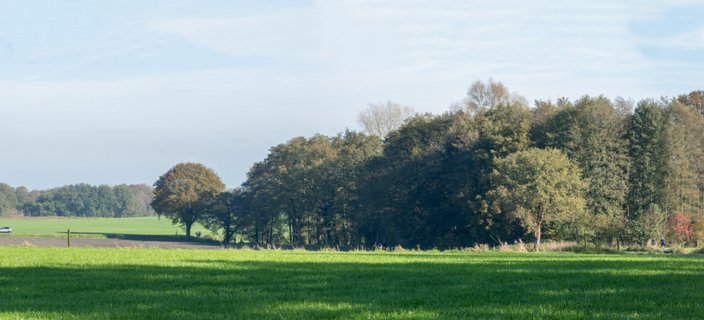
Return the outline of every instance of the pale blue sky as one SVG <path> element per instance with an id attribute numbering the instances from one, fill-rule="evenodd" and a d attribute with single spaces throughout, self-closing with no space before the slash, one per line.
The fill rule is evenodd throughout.
<path id="1" fill-rule="evenodd" d="M 270 147 L 298 135 L 333 134 L 346 128 L 357 129 L 356 114 L 370 103 L 391 100 L 416 107 L 418 111 L 440 113 L 462 98 L 471 81 L 493 77 L 531 100 L 597 94 L 629 97 L 635 99 L 676 95 L 704 87 L 704 1 L 401 1 L 57 1 L 0 1 L 0 133 L 3 137 L 0 180 L 17 187 L 44 188 L 82 182 L 94 184 L 151 183 L 176 163 L 195 160 L 215 169 L 230 188 L 242 183 L 251 164 L 264 158 Z"/>

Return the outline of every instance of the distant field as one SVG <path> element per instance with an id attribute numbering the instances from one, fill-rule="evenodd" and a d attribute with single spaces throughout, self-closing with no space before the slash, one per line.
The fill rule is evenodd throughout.
<path id="1" fill-rule="evenodd" d="M 34 218 L 12 219 L 0 219 L 0 226 L 10 226 L 13 230 L 12 236 L 30 236 L 53 237 L 62 237 L 66 235 L 67 228 L 71 230 L 72 236 L 77 237 L 90 237 L 99 238 L 112 237 L 116 235 L 150 235 L 159 236 L 166 235 L 170 236 L 179 235 L 184 235 L 185 231 L 179 226 L 173 225 L 169 219 L 153 217 L 136 217 L 134 218 Z M 191 232 L 201 231 L 204 234 L 206 234 L 205 228 L 197 224 Z"/>
<path id="2" fill-rule="evenodd" d="M 594 255 L 535 253 L 455 253 L 413 252 L 405 253 L 218 250 L 114 249 L 2 247 L 0 251 L 0 319 L 358 319 L 679 319 L 701 319 L 704 314 L 704 260 L 700 257 L 645 256 L 635 255 Z"/>

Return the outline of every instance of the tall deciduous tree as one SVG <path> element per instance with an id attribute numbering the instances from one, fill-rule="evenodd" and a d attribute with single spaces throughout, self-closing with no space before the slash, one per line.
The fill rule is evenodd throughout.
<path id="1" fill-rule="evenodd" d="M 469 114 L 473 115 L 484 110 L 494 108 L 500 105 L 517 105 L 526 106 L 527 103 L 525 98 L 515 93 L 513 93 L 500 81 L 494 81 L 491 77 L 487 82 L 477 81 L 471 84 L 467 92 L 467 95 L 463 103 L 463 111 Z"/>
<path id="2" fill-rule="evenodd" d="M 510 219 L 514 219 L 520 222 L 527 232 L 535 236 L 536 249 L 539 247 L 542 235 L 546 226 L 575 219 L 583 212 L 585 204 L 584 193 L 587 184 L 580 178 L 581 174 L 577 165 L 569 160 L 565 154 L 555 149 L 531 149 L 517 152 L 495 162 L 492 180 L 494 187 L 489 194 L 496 207 Z"/>
<path id="3" fill-rule="evenodd" d="M 383 139 L 392 131 L 397 129 L 402 126 L 405 121 L 415 115 L 416 113 L 412 107 L 389 101 L 385 103 L 372 104 L 371 103 L 367 109 L 359 113 L 358 117 L 358 121 L 362 126 L 365 132 L 370 135 L 375 135 Z"/>
<path id="4" fill-rule="evenodd" d="M 223 238 L 222 243 L 224 247 L 228 247 L 238 231 L 244 228 L 244 224 L 247 218 L 247 211 L 245 198 L 241 189 L 233 189 L 235 190 L 222 192 L 218 194 L 209 193 L 205 194 L 200 203 L 203 214 L 200 222 L 208 229 L 214 232 L 222 231 Z"/>
<path id="5" fill-rule="evenodd" d="M 363 182 L 362 195 L 366 216 L 365 235 L 369 242 L 374 244 L 431 247 L 452 247 L 468 240 L 467 228 L 469 224 L 467 216 L 466 199 L 461 195 L 467 176 L 463 170 L 470 164 L 454 162 L 456 154 L 450 150 L 467 137 L 460 137 L 455 123 L 458 115 L 447 114 L 440 116 L 416 116 L 397 131 L 387 137 L 383 155 L 369 162 Z M 456 168 L 449 164 L 458 164 Z"/>
<path id="6" fill-rule="evenodd" d="M 200 205 L 205 196 L 209 194 L 218 194 L 224 190 L 225 186 L 219 177 L 213 170 L 198 163 L 179 163 L 168 171 L 157 180 L 154 185 L 154 198 L 151 204 L 157 214 L 171 218 L 174 223 L 179 223 L 185 226 L 187 238 L 191 236 L 191 226 L 202 216 L 202 209 Z"/>
<path id="7" fill-rule="evenodd" d="M 255 193 L 254 198 L 255 203 L 265 204 L 266 211 L 260 212 L 268 217 L 269 221 L 276 221 L 281 215 L 285 217 L 288 230 L 289 242 L 294 245 L 302 245 L 316 242 L 318 221 L 318 214 L 317 209 L 329 198 L 319 190 L 323 177 L 320 173 L 320 168 L 325 166 L 335 155 L 335 151 L 332 147 L 330 138 L 322 135 L 315 135 L 309 139 L 302 137 L 298 137 L 272 148 L 264 161 L 254 166 L 250 172 L 246 186 Z"/>
<path id="8" fill-rule="evenodd" d="M 322 244 L 332 246 L 336 245 L 345 246 L 359 246 L 363 243 L 359 233 L 362 222 L 362 211 L 363 203 L 359 196 L 360 190 L 359 182 L 363 171 L 364 165 L 370 158 L 379 156 L 382 151 L 382 143 L 380 137 L 373 135 L 368 135 L 351 131 L 347 131 L 332 139 L 332 145 L 336 154 L 319 170 L 322 177 L 322 182 L 319 190 L 328 196 L 319 208 L 321 226 Z"/>
<path id="9" fill-rule="evenodd" d="M 704 189 L 702 184 L 704 180 L 704 114 L 700 115 L 697 110 L 678 101 L 672 101 L 665 110 L 667 120 L 666 135 L 666 168 L 667 172 L 663 187 L 665 196 L 663 206 L 671 213 L 675 211 L 689 213 L 702 212 L 704 208 Z"/>
<path id="10" fill-rule="evenodd" d="M 248 233 L 251 240 L 258 243 L 263 242 L 270 244 L 277 243 L 284 243 L 287 239 L 286 231 L 287 227 L 285 218 L 281 208 L 282 194 L 278 191 L 280 184 L 277 176 L 273 172 L 275 164 L 270 158 L 271 154 L 265 160 L 254 164 L 247 174 L 247 179 L 242 186 L 246 191 L 246 196 L 248 204 L 247 217 L 249 228 Z"/>
<path id="11" fill-rule="evenodd" d="M 467 183 L 467 191 L 471 196 L 472 200 L 469 204 L 475 212 L 481 213 L 479 221 L 497 242 L 502 236 L 508 237 L 513 231 L 514 227 L 497 220 L 502 218 L 492 211 L 487 198 L 487 193 L 491 188 L 491 175 L 495 160 L 507 156 L 512 153 L 524 150 L 530 146 L 529 133 L 531 122 L 531 113 L 526 107 L 519 105 L 502 105 L 480 112 L 475 118 L 479 133 L 478 139 L 473 146 L 473 159 L 474 171 Z"/>
<path id="12" fill-rule="evenodd" d="M 704 90 L 697 90 L 693 91 L 686 95 L 680 95 L 677 99 L 677 101 L 686 105 L 694 110 L 700 116 L 704 117 Z"/>
<path id="13" fill-rule="evenodd" d="M 585 179 L 589 185 L 586 195 L 588 211 L 594 215 L 594 222 L 602 222 L 596 228 L 598 235 L 606 239 L 617 238 L 623 233 L 623 227 L 625 220 L 624 208 L 628 191 L 628 170 L 629 164 L 626 134 L 627 120 L 624 114 L 616 110 L 611 102 L 603 96 L 595 97 L 584 96 L 571 105 L 564 107 L 549 121 L 547 137 L 551 139 L 546 145 L 562 150 L 579 165 Z"/>

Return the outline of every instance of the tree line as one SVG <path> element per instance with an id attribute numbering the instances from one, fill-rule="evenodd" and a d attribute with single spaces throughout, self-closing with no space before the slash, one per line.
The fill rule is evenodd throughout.
<path id="1" fill-rule="evenodd" d="M 354 247 L 395 246 L 427 248 L 467 247 L 479 243 L 497 244 L 517 241 L 570 240 L 597 243 L 642 243 L 663 237 L 679 243 L 695 242 L 704 235 L 704 91 L 696 91 L 673 98 L 649 99 L 636 103 L 620 98 L 612 100 L 602 96 L 585 96 L 576 100 L 538 101 L 530 108 L 524 98 L 508 90 L 500 81 L 474 82 L 463 101 L 442 115 L 419 114 L 397 122 L 399 115 L 409 115 L 409 108 L 393 103 L 373 105 L 359 116 L 366 132 L 345 131 L 334 136 L 297 137 L 271 148 L 266 158 L 252 166 L 244 184 L 228 192 L 212 170 L 198 164 L 178 164 L 156 182 L 153 208 L 187 226 L 201 219 L 214 230 L 224 230 L 226 243 L 237 235 L 241 240 L 262 244 L 315 245 L 333 247 Z"/>
<path id="2" fill-rule="evenodd" d="M 52 216 L 75 217 L 125 217 L 154 215 L 154 211 L 150 205 L 153 191 L 151 187 L 146 184 L 109 186 L 105 185 L 95 186 L 84 184 L 71 185 L 45 190 L 34 190 L 30 191 L 24 187 L 15 188 L 0 182 L 0 216 Z"/>

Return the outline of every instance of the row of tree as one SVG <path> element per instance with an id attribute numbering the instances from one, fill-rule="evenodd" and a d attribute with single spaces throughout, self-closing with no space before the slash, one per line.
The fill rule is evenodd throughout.
<path id="1" fill-rule="evenodd" d="M 36 190 L 30 191 L 24 187 L 15 188 L 0 182 L 0 216 L 45 216 L 108 217 L 125 217 L 154 215 L 154 211 L 150 205 L 153 191 L 150 186 L 142 184 L 138 185 L 96 186 L 85 184 L 70 185 L 46 190 Z"/>
<path id="2" fill-rule="evenodd" d="M 181 164 L 173 168 L 156 182 L 153 208 L 188 227 L 202 217 L 213 230 L 225 228 L 228 242 L 236 234 L 251 242 L 350 247 L 395 246 L 430 248 L 464 247 L 479 243 L 513 242 L 520 239 L 540 241 L 542 237 L 597 242 L 625 241 L 642 243 L 661 236 L 686 243 L 704 235 L 704 92 L 697 91 L 671 99 L 633 101 L 586 96 L 577 100 L 537 101 L 532 109 L 526 106 L 525 99 L 509 91 L 502 83 L 491 81 L 473 83 L 465 100 L 443 115 L 415 115 L 396 128 L 397 119 L 382 119 L 407 114 L 409 108 L 391 103 L 373 106 L 359 117 L 367 133 L 349 131 L 333 136 L 298 137 L 271 148 L 267 158 L 253 165 L 243 186 L 227 193 L 215 172 L 198 164 Z M 200 168 L 174 174 L 185 166 Z"/>

